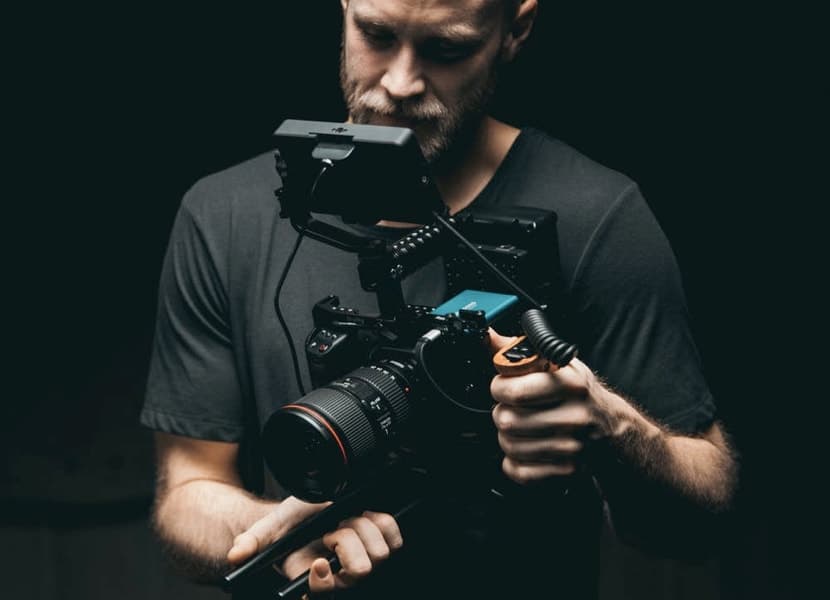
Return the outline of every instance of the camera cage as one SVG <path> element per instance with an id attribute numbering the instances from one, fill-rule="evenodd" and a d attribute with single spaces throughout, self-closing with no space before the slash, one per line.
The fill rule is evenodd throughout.
<path id="1" fill-rule="evenodd" d="M 517 296 L 526 307 L 547 308 L 548 302 L 539 303 L 480 252 L 483 247 L 491 256 L 508 260 L 503 263 L 515 278 L 523 257 L 510 254 L 516 251 L 543 257 L 557 268 L 546 270 L 553 275 L 539 291 L 543 301 L 552 298 L 559 288 L 555 213 L 531 207 L 495 207 L 463 211 L 450 217 L 411 129 L 400 127 L 287 119 L 273 132 L 276 141 L 275 162 L 283 183 L 275 193 L 281 205 L 280 217 L 288 219 L 299 233 L 345 251 L 359 254 L 359 276 L 362 289 L 376 293 L 382 315 L 396 315 L 406 308 L 400 289 L 400 281 L 438 256 L 452 256 L 457 269 L 464 264 L 477 263 L 479 289 L 503 290 Z M 391 244 L 374 236 L 316 218 L 320 214 L 337 216 L 346 224 L 373 225 L 382 220 L 426 224 Z M 465 279 L 456 273 L 449 281 L 450 290 L 462 291 L 458 285 Z M 451 250 L 466 245 L 467 258 Z M 476 240 L 476 246 L 470 243 L 457 227 Z M 394 190 L 395 202 L 389 202 L 390 190 Z M 346 202 L 343 198 L 360 198 L 359 202 Z"/>
<path id="2" fill-rule="evenodd" d="M 400 285 L 405 278 L 439 256 L 447 258 L 449 293 L 472 287 L 516 295 L 511 317 L 519 315 L 519 308 L 547 309 L 560 294 L 556 216 L 553 212 L 531 207 L 496 207 L 463 211 L 451 217 L 439 194 L 411 130 L 405 128 L 288 119 L 273 133 L 276 139 L 275 162 L 283 184 L 275 193 L 281 205 L 280 217 L 289 219 L 298 233 L 359 256 L 358 273 L 362 289 L 376 293 L 380 315 L 358 315 L 341 306 L 335 295 L 319 301 L 313 308 L 314 324 L 330 322 L 350 323 L 367 331 L 398 333 L 429 317 L 430 308 L 405 303 Z M 290 531 L 287 535 L 225 577 L 224 583 L 230 590 L 250 584 L 253 576 L 333 527 L 361 503 L 378 486 L 370 485 L 349 490 L 328 508 Z M 372 225 L 382 220 L 427 224 L 406 233 L 398 241 L 391 242 L 316 218 L 316 214 L 334 215 L 346 223 Z M 447 331 L 474 330 L 485 336 L 490 321 L 483 311 L 463 310 L 433 318 Z M 397 519 L 423 502 L 428 485 L 398 475 L 392 487 L 399 490 Z M 298 596 L 307 589 L 307 573 L 282 588 L 277 597 Z M 497 262 L 515 278 L 531 281 L 540 304 L 493 263 Z M 332 198 L 359 197 L 362 202 L 350 204 Z M 536 277 L 542 268 L 552 276 L 540 282 Z M 395 189 L 395 203 L 388 202 L 390 189 Z M 503 333 L 513 333 L 510 322 L 502 321 L 507 326 Z M 337 568 L 336 556 L 329 561 Z"/>

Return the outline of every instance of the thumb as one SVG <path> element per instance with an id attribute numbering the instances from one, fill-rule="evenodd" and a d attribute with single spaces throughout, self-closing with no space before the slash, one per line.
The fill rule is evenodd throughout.
<path id="1" fill-rule="evenodd" d="M 267 514 L 255 522 L 245 531 L 237 535 L 227 555 L 227 560 L 232 564 L 237 564 L 262 551 L 290 529 L 332 503 L 307 503 L 290 496 L 278 504 Z"/>
<path id="2" fill-rule="evenodd" d="M 282 532 L 284 522 L 276 508 L 254 523 L 245 531 L 236 536 L 232 546 L 228 552 L 227 559 L 231 564 L 237 564 L 258 553 L 278 537 Z"/>
<path id="3" fill-rule="evenodd" d="M 237 564 L 259 552 L 264 547 L 272 540 L 274 535 L 279 529 L 281 521 L 278 516 L 276 510 L 269 513 L 256 522 L 247 529 L 234 538 L 233 545 L 228 552 L 228 562 L 232 564 Z"/>
<path id="4" fill-rule="evenodd" d="M 239 535 L 234 539 L 233 544 L 227 554 L 227 559 L 230 564 L 235 565 L 256 554 L 259 547 L 259 540 L 252 534 L 246 531 Z"/>
<path id="5" fill-rule="evenodd" d="M 324 558 L 317 558 L 312 564 L 309 570 L 309 590 L 319 598 L 323 592 L 334 592 L 336 585 L 335 577 L 328 560 Z"/>
<path id="6" fill-rule="evenodd" d="M 519 339 L 517 336 L 507 337 L 503 336 L 498 333 L 491 327 L 488 330 L 488 338 L 489 349 L 493 355 L 503 348 L 514 343 Z"/>

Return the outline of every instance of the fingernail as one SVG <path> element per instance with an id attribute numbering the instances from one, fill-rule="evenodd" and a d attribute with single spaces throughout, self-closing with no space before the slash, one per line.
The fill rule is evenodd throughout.
<path id="1" fill-rule="evenodd" d="M 329 565 L 327 561 L 316 561 L 313 565 L 314 570 L 316 575 L 321 578 L 328 576 L 329 572 Z"/>

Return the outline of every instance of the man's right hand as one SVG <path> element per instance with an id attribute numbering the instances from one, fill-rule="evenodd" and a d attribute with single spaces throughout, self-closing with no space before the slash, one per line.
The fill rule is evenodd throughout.
<path id="1" fill-rule="evenodd" d="M 309 588 L 312 593 L 321 593 L 349 587 L 372 572 L 373 568 L 402 546 L 402 537 L 396 521 L 391 515 L 366 511 L 360 516 L 351 518 L 341 522 L 338 529 L 287 556 L 280 569 L 290 580 L 310 569 Z M 290 496 L 268 514 L 256 522 L 247 530 L 236 537 L 227 557 L 231 564 L 236 565 L 263 551 L 272 543 L 298 524 L 326 507 L 329 503 L 309 504 Z M 333 574 L 327 558 L 333 554 L 338 557 L 341 567 L 339 572 Z"/>

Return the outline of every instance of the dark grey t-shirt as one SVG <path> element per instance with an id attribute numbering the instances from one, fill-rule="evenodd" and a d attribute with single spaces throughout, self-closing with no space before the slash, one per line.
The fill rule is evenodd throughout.
<path id="1" fill-rule="evenodd" d="M 242 443 L 241 467 L 246 485 L 261 491 L 263 470 L 258 450 L 260 428 L 276 407 L 300 397 L 285 336 L 278 324 L 273 303 L 278 280 L 297 236 L 287 220 L 281 219 L 273 191 L 280 186 L 272 155 L 266 154 L 201 180 L 186 194 L 175 222 L 161 277 L 158 320 L 141 423 L 156 430 L 197 438 Z M 634 183 L 537 130 L 525 129 L 472 207 L 519 205 L 540 207 L 557 212 L 560 259 L 566 294 L 566 337 L 580 347 L 580 357 L 614 389 L 629 398 L 648 415 L 679 432 L 698 432 L 714 420 L 715 409 L 692 337 L 678 268 L 667 240 Z M 594 594 L 599 504 L 592 487 L 580 481 L 566 497 L 548 498 L 542 493 L 522 497 L 521 501 L 466 503 L 448 499 L 445 514 L 429 513 L 418 524 L 418 539 L 441 539 L 437 542 L 415 541 L 386 573 L 395 583 L 394 597 L 430 591 L 443 598 L 424 576 L 433 569 L 462 570 L 464 596 L 517 591 L 502 584 L 539 585 L 553 597 L 590 597 Z M 369 313 L 377 311 L 375 296 L 359 289 L 356 257 L 308 238 L 304 241 L 284 284 L 280 303 L 302 363 L 304 337 L 312 329 L 311 306 L 329 294 L 337 294 L 343 304 Z M 441 264 L 417 272 L 405 282 L 406 301 L 434 306 L 444 299 L 445 285 Z M 379 576 L 372 586 L 390 585 Z"/>

